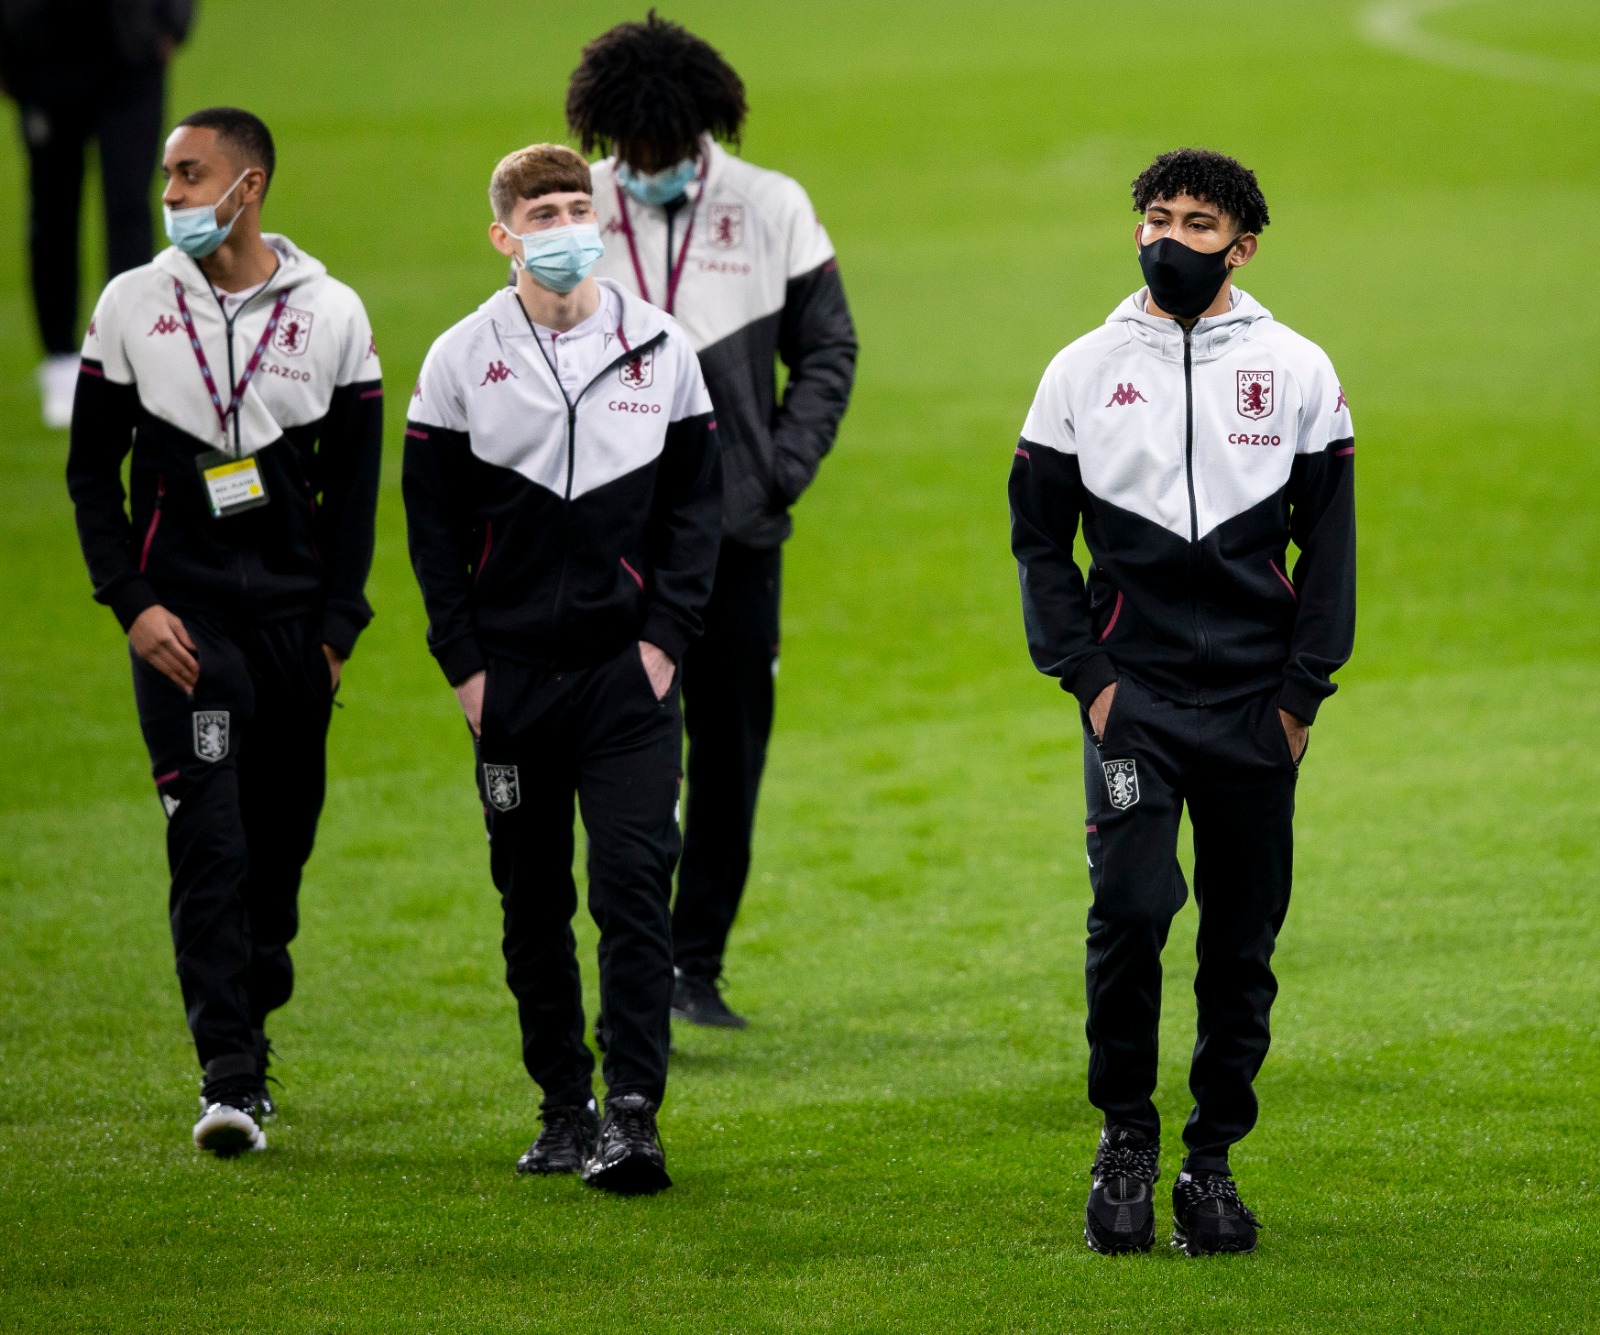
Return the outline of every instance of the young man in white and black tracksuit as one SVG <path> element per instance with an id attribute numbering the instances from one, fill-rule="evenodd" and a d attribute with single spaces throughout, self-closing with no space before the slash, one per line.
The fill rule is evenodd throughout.
<path id="1" fill-rule="evenodd" d="M 257 118 L 231 108 L 187 117 L 167 141 L 164 164 L 170 249 L 108 284 L 88 329 L 73 416 L 67 478 L 95 593 L 128 632 L 136 703 L 167 825 L 171 922 L 184 1005 L 205 1077 L 195 1143 L 223 1154 L 265 1145 L 266 1017 L 290 998 L 298 889 L 323 802 L 326 734 L 339 671 L 372 614 L 363 591 L 371 560 L 381 452 L 382 390 L 370 326 L 358 296 L 284 237 L 260 233 L 260 205 L 274 166 L 271 137 Z M 129 492 L 125 498 L 120 469 L 131 449 Z"/>
<path id="2" fill-rule="evenodd" d="M 1012 547 L 1019 564 L 1027 638 L 1035 664 L 1078 698 L 1083 714 L 1090 908 L 1087 964 L 1089 1097 L 1106 1118 L 1085 1220 L 1087 1241 L 1099 1251 L 1147 1250 L 1154 1238 L 1150 1188 L 1158 1175 L 1157 1051 L 1162 945 L 1188 891 L 1175 854 L 1181 810 L 1187 804 L 1194 831 L 1198 1028 L 1189 1083 L 1196 1103 L 1182 1134 L 1188 1152 L 1174 1191 L 1174 1240 L 1192 1254 L 1253 1249 L 1257 1226 L 1230 1177 L 1229 1149 L 1251 1130 L 1258 1112 L 1252 1084 L 1269 1048 L 1269 1012 L 1277 988 L 1269 961 L 1289 903 L 1295 785 L 1309 727 L 1352 648 L 1355 610 L 1354 446 L 1350 412 L 1328 356 L 1232 285 L 1231 271 L 1252 258 L 1268 213 L 1253 174 L 1221 154 L 1188 149 L 1160 157 L 1134 184 L 1140 260 L 1148 285 L 1050 363 L 1028 415 L 1011 470 Z M 1080 521 L 1091 560 L 1087 583 L 1071 555 Z"/>
<path id="3" fill-rule="evenodd" d="M 831 243 L 804 190 L 794 180 L 731 156 L 716 140 L 736 141 L 746 110 L 741 80 L 714 49 L 687 30 L 652 16 L 644 22 L 619 24 L 587 46 L 569 89 L 567 119 L 586 149 L 616 150 L 593 168 L 596 209 L 608 249 L 595 272 L 677 317 L 697 350 L 717 417 L 725 477 L 721 551 L 703 636 L 691 646 L 683 664 L 683 695 L 689 746 L 684 847 L 673 917 L 676 1018 L 716 1026 L 743 1027 L 718 991 L 724 953 L 748 875 L 758 794 L 772 724 L 779 649 L 782 545 L 793 529 L 789 514 L 832 445 L 852 389 L 857 342 Z M 775 365 L 780 357 L 789 372 L 781 401 L 776 394 Z"/>
<path id="4" fill-rule="evenodd" d="M 432 345 L 407 417 L 404 491 L 413 564 L 428 608 L 430 646 L 476 733 L 477 775 L 491 842 L 491 873 L 502 898 L 507 981 L 518 1003 L 525 1066 L 542 1091 L 543 1131 L 517 1167 L 531 1173 L 581 1171 L 588 1184 L 627 1194 L 670 1186 L 654 1121 L 666 1087 L 672 979 L 669 890 L 680 847 L 677 816 L 682 737 L 676 669 L 699 631 L 716 564 L 721 475 L 710 402 L 691 344 L 673 319 L 615 285 L 588 277 L 601 248 L 585 161 L 569 149 L 540 144 L 506 157 L 493 175 L 494 245 L 518 262 L 517 286 L 500 290 Z M 573 797 L 588 833 L 588 903 L 599 928 L 600 995 L 608 1029 L 606 1118 L 597 1127 L 574 941 Z"/>

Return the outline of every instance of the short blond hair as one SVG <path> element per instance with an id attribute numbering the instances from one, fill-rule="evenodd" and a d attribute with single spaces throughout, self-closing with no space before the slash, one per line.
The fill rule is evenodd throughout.
<path id="1" fill-rule="evenodd" d="M 506 224 L 517 202 L 559 192 L 579 192 L 592 194 L 592 183 L 588 163 L 580 154 L 563 145 L 544 143 L 529 146 L 506 155 L 495 167 L 489 187 L 489 198 L 496 221 Z"/>

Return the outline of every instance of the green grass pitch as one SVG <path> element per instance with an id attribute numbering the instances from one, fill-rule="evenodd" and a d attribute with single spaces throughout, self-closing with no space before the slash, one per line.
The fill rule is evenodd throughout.
<path id="1" fill-rule="evenodd" d="M 0 1329 L 37 1332 L 1588 1331 L 1600 1320 L 1600 914 L 1596 814 L 1600 777 L 1600 287 L 1593 271 L 1600 192 L 1600 17 L 1586 0 L 1380 6 L 1391 46 L 1363 37 L 1363 7 L 1346 3 L 762 3 L 686 0 L 668 11 L 714 40 L 746 76 L 753 108 L 745 152 L 804 181 L 835 238 L 864 344 L 856 401 L 789 546 L 780 706 L 751 889 L 730 957 L 731 1000 L 753 1018 L 746 1035 L 680 1031 L 663 1129 L 676 1188 L 643 1202 L 511 1174 L 534 1129 L 459 711 L 423 647 L 423 615 L 405 556 L 397 469 L 405 394 L 428 343 L 504 278 L 485 238 L 487 173 L 506 149 L 560 133 L 563 86 L 583 39 L 643 7 L 211 0 L 175 73 L 171 113 L 229 100 L 261 111 L 281 142 L 268 221 L 329 263 L 369 304 L 391 393 L 372 625 L 350 667 L 333 732 L 330 800 L 304 890 L 298 995 L 276 1022 L 285 1108 L 267 1154 L 222 1164 L 189 1146 L 195 1073 L 170 960 L 161 833 L 116 624 L 90 600 L 62 480 L 65 439 L 38 428 L 20 236 L 24 189 L 14 133 L 0 160 L 0 662 Z M 1005 479 L 1016 434 L 1044 363 L 1138 285 L 1126 184 L 1156 151 L 1191 142 L 1231 150 L 1259 170 L 1275 218 L 1244 286 L 1333 355 L 1357 415 L 1362 561 L 1358 652 L 1316 729 L 1300 787 L 1298 870 L 1258 1129 L 1235 1154 L 1243 1192 L 1268 1225 L 1254 1258 L 1093 1257 L 1080 1238 L 1096 1121 L 1084 1098 L 1080 746 L 1072 703 L 1027 664 L 1006 530 Z M 1173 931 L 1163 1036 L 1164 1188 L 1176 1171 L 1192 1028 L 1192 905 Z M 592 1000 L 594 931 L 579 923 Z"/>

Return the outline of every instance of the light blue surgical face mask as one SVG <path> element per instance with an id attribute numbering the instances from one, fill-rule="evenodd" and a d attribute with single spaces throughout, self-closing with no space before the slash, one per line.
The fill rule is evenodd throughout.
<path id="1" fill-rule="evenodd" d="M 248 173 L 247 168 L 215 204 L 176 209 L 164 206 L 163 211 L 166 233 L 172 244 L 194 259 L 202 258 L 214 252 L 226 239 L 239 215 L 238 210 L 226 224 L 219 225 L 216 220 L 216 208 L 233 192 Z"/>
<path id="2" fill-rule="evenodd" d="M 618 162 L 617 179 L 625 191 L 640 203 L 653 206 L 664 205 L 682 196 L 697 174 L 698 166 L 696 159 L 690 158 L 662 171 L 654 173 L 637 172 L 625 163 Z"/>
<path id="3" fill-rule="evenodd" d="M 515 237 L 523 246 L 522 266 L 543 286 L 561 294 L 570 292 L 589 275 L 605 249 L 597 224 L 589 223 L 560 226 Z"/>

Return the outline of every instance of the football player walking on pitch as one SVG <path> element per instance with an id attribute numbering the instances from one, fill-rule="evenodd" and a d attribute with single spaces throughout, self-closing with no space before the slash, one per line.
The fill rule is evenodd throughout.
<path id="1" fill-rule="evenodd" d="M 88 328 L 72 415 L 67 479 L 95 592 L 127 632 L 138 712 L 167 826 L 171 926 L 183 999 L 204 1077 L 195 1143 L 223 1155 L 265 1147 L 267 1016 L 291 997 L 298 891 L 324 800 L 326 734 L 343 664 L 372 614 L 363 590 L 371 562 L 381 453 L 382 386 L 372 333 L 359 297 L 284 237 L 261 233 L 261 206 L 276 165 L 268 127 L 247 111 L 215 107 L 186 117 L 165 142 L 163 202 L 171 248 L 108 283 Z M 131 450 L 130 493 L 124 494 L 120 466 Z"/>
<path id="2" fill-rule="evenodd" d="M 1189 148 L 1160 156 L 1133 184 L 1138 256 L 1147 283 L 1096 329 L 1059 352 L 1043 376 L 1016 450 L 1008 487 L 1027 638 L 1035 665 L 1078 697 L 1082 717 L 1090 887 L 1086 973 L 1089 1099 L 1105 1115 L 1086 1213 L 1085 1240 L 1098 1252 L 1146 1251 L 1154 1242 L 1153 1185 L 1159 1174 L 1159 1118 L 1155 1105 L 1162 946 L 1188 891 L 1176 855 L 1181 810 L 1187 804 L 1194 832 L 1198 1027 L 1189 1080 L 1195 1105 L 1183 1132 L 1187 1154 L 1173 1190 L 1174 1243 L 1193 1255 L 1254 1250 L 1258 1223 L 1235 1189 L 1228 1154 L 1257 1121 L 1253 1083 L 1269 1047 L 1269 1012 L 1278 987 L 1269 962 L 1289 904 L 1295 787 L 1311 724 L 1352 649 L 1355 617 L 1354 441 L 1347 402 L 1327 356 L 1233 285 L 1234 272 L 1253 258 L 1269 213 L 1254 175 L 1229 156 Z M 1091 560 L 1087 581 L 1072 557 L 1079 522 Z"/>
<path id="3" fill-rule="evenodd" d="M 720 991 L 724 952 L 746 883 L 757 800 L 773 718 L 783 543 L 793 529 L 789 514 L 831 447 L 851 391 L 857 345 L 831 242 L 798 183 L 730 155 L 716 140 L 737 143 L 746 113 L 743 83 L 710 44 L 652 13 L 646 21 L 620 24 L 589 43 L 569 86 L 566 117 L 585 150 L 614 153 L 594 166 L 595 207 L 608 247 L 595 272 L 677 317 L 697 351 L 716 413 L 725 476 L 721 550 L 703 636 L 689 647 L 681 668 L 688 747 L 688 810 L 672 925 L 676 966 L 673 1017 L 700 1025 L 742 1028 L 746 1021 L 727 1006 Z M 777 357 L 789 370 L 781 401 L 774 382 Z"/>
<path id="4" fill-rule="evenodd" d="M 516 1166 L 521 1173 L 581 1172 L 590 1185 L 629 1195 L 670 1186 L 655 1119 L 666 1088 L 672 982 L 670 886 L 680 847 L 677 807 L 683 737 L 676 679 L 713 584 L 721 507 L 721 472 L 710 402 L 692 346 L 673 318 L 590 272 L 602 251 L 587 162 L 569 148 L 545 144 L 508 154 L 491 177 L 491 244 L 518 265 L 515 286 L 502 288 L 433 343 L 409 408 L 403 480 L 411 554 L 429 616 L 428 644 L 461 703 L 474 738 L 493 880 L 502 897 L 507 982 L 518 1003 L 525 1067 L 543 1092 L 541 1133 Z M 574 937 L 574 796 L 588 836 L 588 905 L 599 928 L 600 1001 L 608 1022 L 606 1118 L 597 1120 Z"/>

